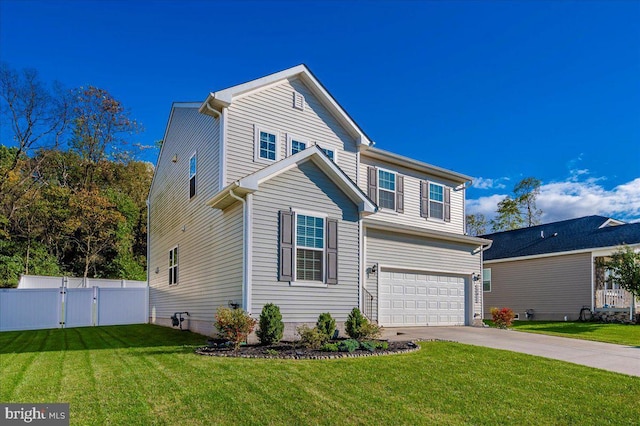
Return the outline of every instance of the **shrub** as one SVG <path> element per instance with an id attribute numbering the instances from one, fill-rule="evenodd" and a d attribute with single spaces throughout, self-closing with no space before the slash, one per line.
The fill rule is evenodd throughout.
<path id="1" fill-rule="evenodd" d="M 349 352 L 349 353 L 353 352 L 358 349 L 360 345 L 358 341 L 354 339 L 346 339 L 348 340 L 339 341 L 338 346 L 339 351 L 344 352 Z"/>
<path id="2" fill-rule="evenodd" d="M 214 325 L 221 335 L 224 338 L 233 343 L 234 350 L 238 350 L 242 342 L 246 340 L 248 336 L 253 330 L 257 321 L 249 316 L 244 310 L 238 308 L 232 309 L 220 306 L 216 311 Z"/>
<path id="3" fill-rule="evenodd" d="M 349 337 L 356 339 L 360 337 L 360 330 L 363 324 L 368 321 L 362 314 L 358 308 L 353 308 L 347 319 L 345 323 L 345 330 Z"/>
<path id="4" fill-rule="evenodd" d="M 353 339 L 374 339 L 379 337 L 381 332 L 380 327 L 375 324 L 368 321 L 366 317 L 364 317 L 358 308 L 353 308 L 345 323 L 345 329 L 348 335 Z"/>
<path id="5" fill-rule="evenodd" d="M 386 350 L 389 348 L 389 345 L 387 341 L 379 341 L 375 343 L 377 349 Z"/>
<path id="6" fill-rule="evenodd" d="M 339 344 L 333 343 L 326 343 L 320 348 L 322 351 L 331 352 L 336 352 L 339 350 L 338 345 Z"/>
<path id="7" fill-rule="evenodd" d="M 505 307 L 500 309 L 495 307 L 490 310 L 494 324 L 500 328 L 505 328 L 510 327 L 515 316 L 513 310 L 509 308 Z"/>
<path id="8" fill-rule="evenodd" d="M 376 344 L 373 342 L 367 341 L 363 341 L 359 343 L 361 348 L 370 352 L 374 352 L 376 348 Z"/>
<path id="9" fill-rule="evenodd" d="M 317 321 L 316 325 L 319 330 L 325 334 L 326 334 L 328 339 L 331 339 L 336 328 L 336 321 L 332 318 L 331 314 L 327 312 L 328 313 L 321 313 Z"/>
<path id="10" fill-rule="evenodd" d="M 326 335 L 317 328 L 318 327 L 311 328 L 305 324 L 301 325 L 296 330 L 300 337 L 299 343 L 304 347 L 312 349 L 320 349 L 324 343 L 326 343 L 328 339 Z"/>
<path id="11" fill-rule="evenodd" d="M 267 345 L 273 344 L 278 342 L 283 338 L 284 325 L 280 311 L 278 306 L 268 303 L 263 308 L 259 320 L 259 328 L 256 333 L 258 338 L 262 344 Z"/>

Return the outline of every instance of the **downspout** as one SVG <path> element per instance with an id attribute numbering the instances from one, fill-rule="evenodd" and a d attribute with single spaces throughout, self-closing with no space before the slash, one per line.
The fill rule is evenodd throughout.
<path id="1" fill-rule="evenodd" d="M 247 200 L 244 199 L 238 196 L 230 188 L 229 193 L 231 197 L 241 202 L 243 206 L 243 276 L 242 299 L 242 305 L 246 312 L 250 314 L 251 305 L 251 275 L 252 277 L 251 252 L 250 246 L 251 242 L 251 208 L 252 194 L 247 194 Z"/>

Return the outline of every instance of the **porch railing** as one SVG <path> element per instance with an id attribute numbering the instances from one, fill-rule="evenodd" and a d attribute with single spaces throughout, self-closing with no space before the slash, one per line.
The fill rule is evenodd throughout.
<path id="1" fill-rule="evenodd" d="M 631 294 L 625 290 L 621 289 L 608 289 L 604 290 L 596 290 L 596 298 L 595 302 L 596 308 L 630 308 L 631 304 Z"/>

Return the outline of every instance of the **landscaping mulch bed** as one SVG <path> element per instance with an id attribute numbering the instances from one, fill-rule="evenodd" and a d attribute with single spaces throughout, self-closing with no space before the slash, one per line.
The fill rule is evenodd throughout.
<path id="1" fill-rule="evenodd" d="M 419 346 L 413 342 L 409 341 L 397 341 L 392 342 L 388 342 L 388 348 L 371 351 L 360 349 L 350 352 L 332 352 L 310 349 L 297 346 L 292 342 L 281 342 L 276 345 L 270 345 L 266 346 L 258 345 L 242 345 L 237 352 L 228 347 L 213 345 L 197 348 L 195 352 L 200 355 L 226 357 L 255 358 L 280 359 L 330 359 L 387 355 L 403 353 L 407 353 L 419 350 Z"/>

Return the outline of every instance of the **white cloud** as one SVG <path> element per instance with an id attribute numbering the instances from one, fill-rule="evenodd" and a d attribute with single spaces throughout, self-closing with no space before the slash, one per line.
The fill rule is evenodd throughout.
<path id="1" fill-rule="evenodd" d="M 542 222 L 547 223 L 567 219 L 591 215 L 599 215 L 612 217 L 627 221 L 640 221 L 640 177 L 608 190 L 599 184 L 602 178 L 591 178 L 581 182 L 575 181 L 572 174 L 566 182 L 557 182 L 542 185 L 537 200 L 537 207 L 543 210 Z M 498 202 L 502 200 L 506 195 L 495 194 L 490 196 L 467 200 L 467 214 L 482 213 L 489 219 L 494 217 Z"/>
<path id="2" fill-rule="evenodd" d="M 507 186 L 503 183 L 500 181 L 508 181 L 508 178 L 502 178 L 494 179 L 478 177 L 473 179 L 472 187 L 479 189 L 503 189 Z"/>

